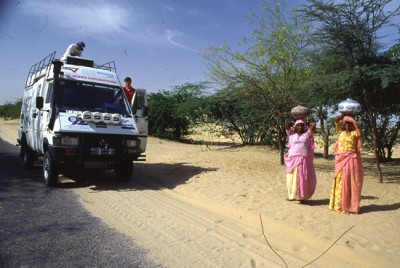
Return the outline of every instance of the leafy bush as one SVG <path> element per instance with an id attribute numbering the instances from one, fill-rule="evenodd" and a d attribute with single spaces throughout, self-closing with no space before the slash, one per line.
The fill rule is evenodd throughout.
<path id="1" fill-rule="evenodd" d="M 19 118 L 21 109 L 22 101 L 22 99 L 18 99 L 18 100 L 12 103 L 7 101 L 5 104 L 0 106 L 0 117 L 4 118 L 6 120 L 15 119 Z"/>
<path id="2" fill-rule="evenodd" d="M 207 88 L 207 83 L 198 83 L 194 84 L 190 83 L 183 84 L 185 85 L 175 87 L 172 91 L 165 91 L 149 94 L 148 100 L 149 112 L 149 134 L 155 135 L 155 136 L 177 140 L 181 140 L 186 135 L 190 134 L 190 128 L 195 125 L 199 118 L 205 113 L 204 104 L 204 93 Z"/>

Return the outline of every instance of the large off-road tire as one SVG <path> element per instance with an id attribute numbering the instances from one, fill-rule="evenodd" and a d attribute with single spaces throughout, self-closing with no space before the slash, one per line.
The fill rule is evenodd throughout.
<path id="1" fill-rule="evenodd" d="M 115 167 L 115 171 L 117 180 L 121 182 L 129 182 L 132 176 L 133 172 L 133 162 L 131 161 L 123 161 L 121 162 L 116 164 Z"/>
<path id="2" fill-rule="evenodd" d="M 34 164 L 35 156 L 35 154 L 33 150 L 29 148 L 26 142 L 22 144 L 21 149 L 20 155 L 22 156 L 23 160 L 24 167 L 27 169 L 32 169 Z"/>
<path id="3" fill-rule="evenodd" d="M 45 184 L 49 186 L 53 187 L 57 185 L 58 181 L 59 169 L 58 171 L 57 163 L 54 161 L 49 152 L 46 152 L 43 158 L 43 176 Z"/>

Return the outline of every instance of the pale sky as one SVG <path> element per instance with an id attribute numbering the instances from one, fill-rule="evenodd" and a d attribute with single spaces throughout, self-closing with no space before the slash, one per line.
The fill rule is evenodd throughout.
<path id="1" fill-rule="evenodd" d="M 111 1 L 101 0 L 72 1 L 68 0 L 0 0 L 0 105 L 7 101 L 13 101 L 22 97 L 27 74 L 31 66 L 56 50 L 56 58 L 61 58 L 69 44 L 81 41 L 87 43 L 82 57 L 94 60 L 98 64 L 114 61 L 121 81 L 127 76 L 132 77 L 134 87 L 147 89 L 150 93 L 162 90 L 168 90 L 188 82 L 192 83 L 204 81 L 208 81 L 206 61 L 200 54 L 212 46 L 219 46 L 227 43 L 235 50 L 240 49 L 239 45 L 244 37 L 250 37 L 254 27 L 246 16 L 251 12 L 260 13 L 264 0 L 115 0 Z M 292 6 L 302 4 L 302 0 L 285 1 Z"/>

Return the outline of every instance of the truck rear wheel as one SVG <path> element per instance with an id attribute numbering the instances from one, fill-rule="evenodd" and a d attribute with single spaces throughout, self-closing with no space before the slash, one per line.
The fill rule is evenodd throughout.
<path id="1" fill-rule="evenodd" d="M 25 142 L 21 147 L 21 151 L 20 153 L 23 159 L 24 167 L 27 169 L 32 169 L 33 167 L 34 162 L 35 158 L 35 155 L 32 149 L 29 148 Z"/>
<path id="2" fill-rule="evenodd" d="M 53 187 L 57 185 L 59 172 L 58 170 L 57 163 L 54 161 L 49 152 L 46 152 L 43 159 L 43 175 L 45 184 Z"/>
<path id="3" fill-rule="evenodd" d="M 117 178 L 118 181 L 123 182 L 129 182 L 132 176 L 133 172 L 133 162 L 131 161 L 123 161 L 115 165 L 115 170 Z"/>

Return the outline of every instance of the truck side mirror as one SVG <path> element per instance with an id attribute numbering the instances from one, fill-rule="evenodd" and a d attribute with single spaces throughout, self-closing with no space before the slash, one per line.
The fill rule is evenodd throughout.
<path id="1" fill-rule="evenodd" d="M 42 109 L 44 104 L 44 98 L 40 96 L 37 96 L 36 99 L 36 108 L 38 109 Z"/>
<path id="2" fill-rule="evenodd" d="M 141 110 L 142 110 L 142 116 L 144 117 L 148 116 L 148 106 L 143 106 Z"/>

